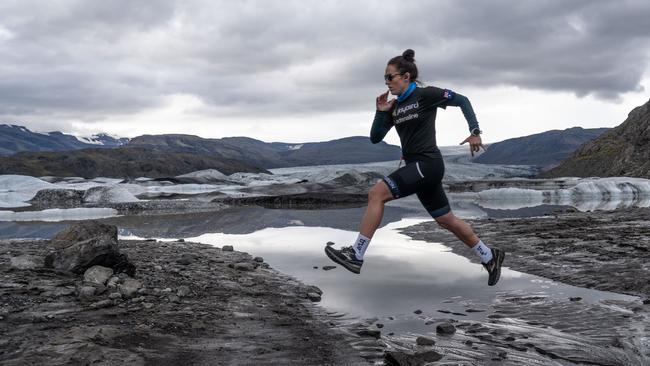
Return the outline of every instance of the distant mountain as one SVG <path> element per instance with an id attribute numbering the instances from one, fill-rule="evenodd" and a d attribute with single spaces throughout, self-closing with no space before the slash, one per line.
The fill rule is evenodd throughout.
<path id="1" fill-rule="evenodd" d="M 402 153 L 398 146 L 390 145 L 382 142 L 373 146 L 368 137 L 358 136 L 323 142 L 303 143 L 283 143 L 279 142 L 269 143 L 245 137 L 233 137 L 218 139 L 206 139 L 191 135 L 146 135 L 133 138 L 127 146 L 147 148 L 162 151 L 202 154 L 239 160 L 268 169 L 283 167 L 310 165 L 345 164 L 398 160 Z"/>
<path id="2" fill-rule="evenodd" d="M 650 100 L 642 106 L 637 107 L 630 112 L 626 120 L 620 125 L 601 135 L 597 138 L 582 145 L 567 159 L 560 165 L 539 176 L 545 178 L 567 176 L 587 177 L 592 176 L 606 177 L 613 176 L 622 176 L 650 178 Z"/>
<path id="3" fill-rule="evenodd" d="M 523 137 L 509 139 L 496 143 L 490 144 L 485 152 L 473 160 L 475 163 L 490 164 L 535 165 L 547 170 L 559 164 L 578 148 L 581 144 L 594 139 L 610 129 L 606 128 L 584 129 L 579 127 L 575 127 L 563 130 L 554 130 Z"/>
<path id="4" fill-rule="evenodd" d="M 10 155 L 24 151 L 60 151 L 89 148 L 114 148 L 125 144 L 130 140 L 127 138 L 115 138 L 105 134 L 100 134 L 89 137 L 77 137 L 59 132 L 40 133 L 31 131 L 25 127 L 14 125 L 0 124 L 0 155 Z"/>
<path id="5" fill-rule="evenodd" d="M 87 149 L 52 152 L 23 152 L 10 156 L 0 158 L 0 174 L 17 174 L 35 176 L 75 176 L 87 178 L 104 177 L 133 178 L 145 176 L 152 178 L 172 177 L 200 170 L 211 169 L 216 169 L 227 175 L 237 172 L 270 173 L 264 170 L 240 161 L 211 156 L 185 153 L 163 152 L 149 149 L 126 147 L 120 147 L 113 149 Z"/>

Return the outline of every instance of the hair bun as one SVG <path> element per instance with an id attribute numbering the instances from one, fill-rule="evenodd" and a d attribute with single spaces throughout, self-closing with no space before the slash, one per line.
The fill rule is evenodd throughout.
<path id="1" fill-rule="evenodd" d="M 403 52 L 402 57 L 407 61 L 412 62 L 416 61 L 414 59 L 415 54 L 414 50 L 410 49 L 408 49 Z"/>

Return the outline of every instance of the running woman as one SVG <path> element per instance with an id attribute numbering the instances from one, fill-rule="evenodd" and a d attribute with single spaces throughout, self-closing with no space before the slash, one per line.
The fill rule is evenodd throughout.
<path id="1" fill-rule="evenodd" d="M 443 188 L 444 162 L 435 138 L 435 121 L 437 109 L 452 106 L 460 107 L 469 126 L 470 134 L 461 144 L 469 143 L 472 156 L 482 148 L 481 131 L 469 100 L 464 96 L 447 89 L 441 89 L 433 86 L 423 87 L 419 86 L 418 73 L 414 58 L 415 52 L 409 48 L 404 53 L 389 60 L 384 77 L 388 90 L 376 98 L 376 112 L 370 135 L 371 142 L 376 144 L 381 141 L 394 125 L 400 139 L 403 158 L 407 164 L 376 183 L 370 190 L 368 196 L 368 206 L 361 223 L 359 233 L 354 245 L 337 249 L 327 245 L 325 251 L 329 258 L 355 274 L 359 274 L 363 263 L 365 253 L 376 230 L 380 224 L 386 202 L 408 196 L 415 193 L 424 207 L 440 226 L 450 231 L 477 254 L 489 274 L 488 285 L 493 286 L 498 282 L 505 252 L 496 248 L 489 248 L 474 232 L 468 224 L 453 214 Z M 388 101 L 388 93 L 398 97 Z"/>

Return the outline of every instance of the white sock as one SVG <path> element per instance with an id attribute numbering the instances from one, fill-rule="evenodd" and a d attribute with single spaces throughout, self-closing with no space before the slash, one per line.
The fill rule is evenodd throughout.
<path id="1" fill-rule="evenodd" d="M 492 252 L 488 246 L 486 246 L 481 240 L 473 247 L 472 248 L 475 252 L 481 259 L 482 264 L 483 263 L 487 263 L 493 258 L 492 253 Z"/>
<path id="2" fill-rule="evenodd" d="M 371 239 L 370 239 L 360 233 L 359 234 L 353 247 L 356 256 L 358 260 L 363 260 L 364 255 L 367 248 L 369 244 Z"/>

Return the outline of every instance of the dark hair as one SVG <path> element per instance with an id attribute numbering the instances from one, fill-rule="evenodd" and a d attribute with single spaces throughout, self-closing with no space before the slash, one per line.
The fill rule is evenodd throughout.
<path id="1" fill-rule="evenodd" d="M 415 53 L 413 49 L 408 49 L 403 52 L 401 56 L 396 56 L 389 60 L 388 65 L 394 65 L 398 70 L 400 74 L 410 73 L 410 80 L 413 81 L 419 82 L 418 77 L 418 72 L 417 67 L 414 59 Z"/>

